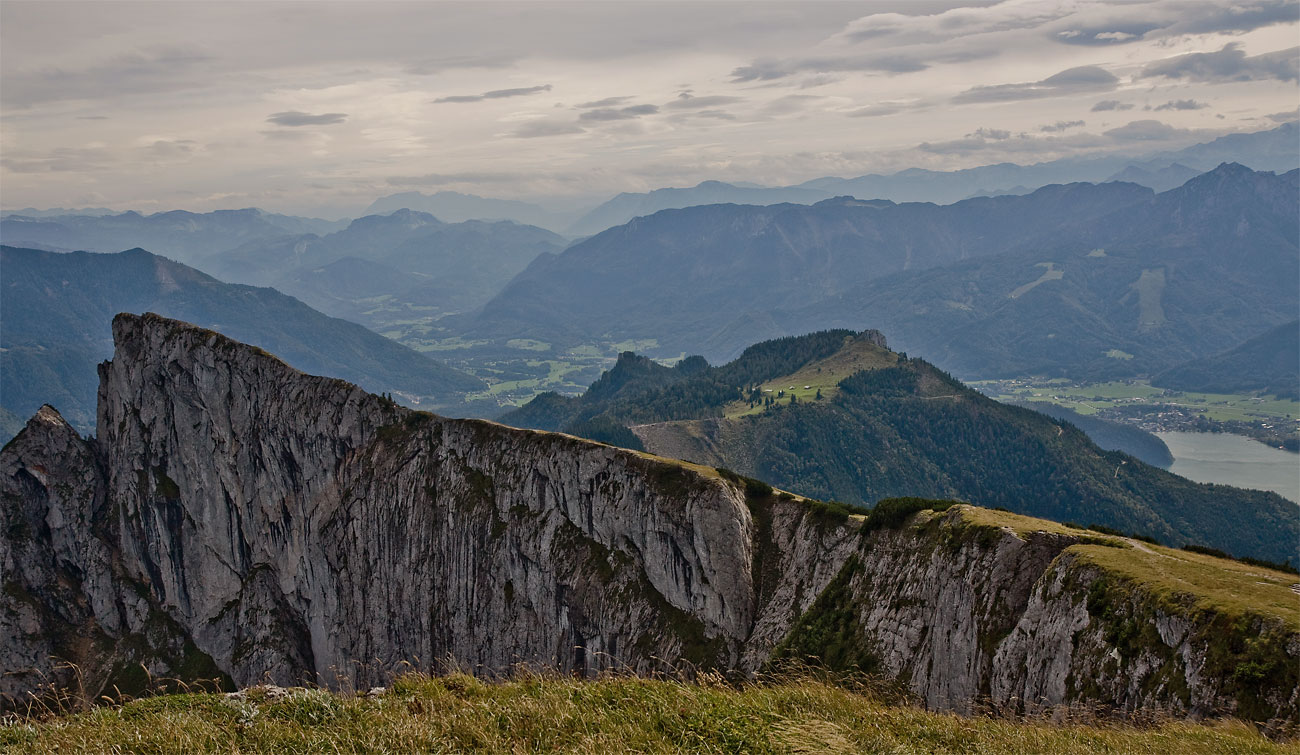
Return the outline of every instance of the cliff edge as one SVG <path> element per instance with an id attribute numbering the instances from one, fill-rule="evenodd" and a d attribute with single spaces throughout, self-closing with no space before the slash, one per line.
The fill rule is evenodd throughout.
<path id="1" fill-rule="evenodd" d="M 588 675 L 612 668 L 642 673 L 709 667 L 747 675 L 787 656 L 870 670 L 898 679 L 933 708 L 966 711 L 987 703 L 1022 711 L 1075 703 L 1193 715 L 1233 714 L 1260 720 L 1299 720 L 1300 610 L 1290 590 L 1291 575 L 962 505 L 887 522 L 785 494 L 715 470 L 549 433 L 411 411 L 340 380 L 303 375 L 266 353 L 205 330 L 153 315 L 122 315 L 113 322 L 115 358 L 101 365 L 97 436 L 83 440 L 48 406 L 0 453 L 0 559 L 4 572 L 0 611 L 0 692 L 11 705 L 53 687 L 76 688 L 89 700 L 106 690 L 136 691 L 157 677 L 218 678 L 235 685 L 311 682 L 346 688 L 378 683 L 402 668 L 436 669 L 449 661 L 483 676 L 506 675 L 519 663 Z M 1223 599 L 1239 582 L 1248 599 Z"/>

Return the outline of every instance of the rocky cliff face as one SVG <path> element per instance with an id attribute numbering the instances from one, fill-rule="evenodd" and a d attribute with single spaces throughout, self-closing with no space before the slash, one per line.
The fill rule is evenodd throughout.
<path id="1" fill-rule="evenodd" d="M 841 657 L 901 681 L 930 708 L 970 712 L 987 707 L 1019 713 L 1034 713 L 1077 704 L 1124 712 L 1151 711 L 1196 716 L 1230 714 L 1252 719 L 1296 722 L 1300 717 L 1300 638 L 1295 619 L 1214 609 L 1188 594 L 1171 595 L 1097 565 L 1097 557 L 1130 550 L 1181 567 L 1173 551 L 1158 552 L 1136 541 L 1086 535 L 1026 518 L 954 506 L 948 513 L 921 512 L 902 529 L 877 531 L 861 539 L 815 605 L 796 620 L 777 656 L 818 657 L 829 637 Z M 1272 595 L 1296 607 L 1283 591 L 1300 578 L 1242 565 L 1234 576 L 1248 581 L 1271 578 L 1276 589 Z"/>
<path id="2" fill-rule="evenodd" d="M 981 699 L 1047 705 L 1093 699 L 1130 708 L 1161 706 L 1187 712 L 1240 709 L 1230 689 L 1196 670 L 1195 617 L 1164 616 L 1162 674 L 1181 673 L 1182 685 L 1143 686 L 1142 666 L 1104 664 L 1120 609 L 1100 613 L 1077 607 L 1103 572 L 1070 564 L 1082 535 L 1018 532 L 995 525 L 973 525 L 961 508 L 896 529 L 859 533 L 860 519 L 818 504 L 754 493 L 706 468 L 663 460 L 565 436 L 412 412 L 345 382 L 303 375 L 264 353 L 201 329 L 155 316 L 120 315 L 114 322 L 115 357 L 101 367 L 97 437 L 84 441 L 47 406 L 0 455 L 4 524 L 0 542 L 4 587 L 0 602 L 0 692 L 13 701 L 46 685 L 129 691 L 158 676 L 223 677 L 235 684 L 317 682 L 340 686 L 371 684 L 408 663 L 427 669 L 448 661 L 485 675 L 508 673 L 518 662 L 585 674 L 616 667 L 640 672 L 701 665 L 747 673 L 802 644 L 830 614 L 866 658 L 938 708 L 965 710 Z M 1294 692 L 1263 694 L 1252 716 L 1297 716 Z M 1300 656 L 1300 641 L 1292 628 L 1270 658 L 1294 664 Z M 1075 676 L 1062 687 L 1058 666 Z"/>

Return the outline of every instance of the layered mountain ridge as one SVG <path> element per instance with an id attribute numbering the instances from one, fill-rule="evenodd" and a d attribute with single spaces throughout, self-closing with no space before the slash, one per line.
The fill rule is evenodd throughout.
<path id="1" fill-rule="evenodd" d="M 730 359 L 753 341 L 830 327 L 860 329 L 868 324 L 890 334 L 891 342 L 967 379 L 1041 375 L 1093 379 L 1148 375 L 1197 357 L 1216 354 L 1295 316 L 1293 303 L 1300 294 L 1300 248 L 1294 221 L 1300 170 L 1277 175 L 1227 163 L 1162 194 L 1124 183 L 1052 185 L 1023 196 L 982 197 L 945 205 L 836 198 L 811 205 L 716 205 L 664 211 L 636 219 L 533 261 L 475 316 L 457 316 L 440 323 L 447 335 L 494 339 L 526 337 L 557 345 L 654 340 L 653 357 L 696 352 L 714 360 Z"/>
<path id="2" fill-rule="evenodd" d="M 740 186 L 710 180 L 689 188 L 665 188 L 643 193 L 622 193 L 595 208 L 568 229 L 571 236 L 589 235 L 662 210 L 723 203 L 770 205 L 785 202 L 808 204 L 838 195 L 852 195 L 861 199 L 885 199 L 900 202 L 934 202 L 944 205 L 977 195 L 1026 194 L 1045 185 L 1083 181 L 1092 182 L 1130 181 L 1162 192 L 1177 187 L 1188 179 L 1223 162 L 1242 162 L 1258 170 L 1288 171 L 1298 166 L 1295 148 L 1297 125 L 1293 121 L 1269 130 L 1223 137 L 1178 151 L 1137 157 L 1069 158 L 1029 165 L 1003 163 L 950 171 L 911 168 L 889 175 L 871 174 L 851 178 L 826 176 L 793 186 L 775 187 Z"/>
<path id="3" fill-rule="evenodd" d="M 396 667 L 431 668 L 447 658 L 484 675 L 506 673 L 517 662 L 588 674 L 610 667 L 642 672 L 680 665 L 749 673 L 775 658 L 820 655 L 896 678 L 934 709 L 968 710 L 984 701 L 1023 711 L 1075 703 L 1296 722 L 1300 714 L 1294 669 L 1300 656 L 1300 620 L 1289 597 L 1290 575 L 968 506 L 920 501 L 859 516 L 719 472 L 564 436 L 410 411 L 343 381 L 304 375 L 265 353 L 176 320 L 123 314 L 114 319 L 114 358 L 101 366 L 97 437 L 85 441 L 48 406 L 0 453 L 0 556 L 5 582 L 0 602 L 0 690 L 10 702 L 47 684 L 73 685 L 72 661 L 90 698 L 105 689 L 134 690 L 151 675 L 359 687 L 384 678 Z M 1182 586 L 1171 596 L 1145 570 L 1151 562 L 1178 571 Z M 1236 604 L 1213 586 L 1227 581 L 1250 602 Z M 1157 629 L 1134 635 L 1123 628 L 1136 621 Z M 1249 659 L 1260 678 L 1232 673 Z"/>
<path id="4" fill-rule="evenodd" d="M 45 402 L 58 404 L 67 419 L 84 432 L 95 426 L 97 388 L 93 366 L 114 352 L 109 320 L 120 310 L 152 310 L 201 324 L 279 354 L 309 370 L 341 376 L 377 392 L 397 393 L 408 401 L 438 406 L 458 402 L 466 393 L 484 388 L 480 380 L 351 322 L 327 316 L 275 290 L 221 282 L 193 268 L 140 249 L 112 254 L 51 252 L 0 246 L 5 286 L 0 302 L 0 394 L 7 409 L 27 417 Z"/>

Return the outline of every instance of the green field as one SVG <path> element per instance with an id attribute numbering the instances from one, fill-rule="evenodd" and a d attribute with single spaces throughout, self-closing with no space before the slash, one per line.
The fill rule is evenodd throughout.
<path id="1" fill-rule="evenodd" d="M 1250 394 L 1211 394 L 1174 391 L 1155 387 L 1142 380 L 1115 381 L 1100 383 L 1075 383 L 1062 379 L 1031 379 L 978 381 L 969 384 L 994 398 L 1004 401 L 1042 401 L 1064 406 L 1082 414 L 1091 415 L 1107 409 L 1131 406 L 1169 405 L 1197 411 L 1210 420 L 1252 422 L 1261 420 L 1294 421 L 1300 418 L 1300 402 L 1275 397 Z"/>

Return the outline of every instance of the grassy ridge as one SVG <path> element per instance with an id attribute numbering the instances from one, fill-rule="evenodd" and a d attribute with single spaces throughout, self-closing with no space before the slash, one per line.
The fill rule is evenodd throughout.
<path id="1" fill-rule="evenodd" d="M 1296 747 L 1269 741 L 1247 724 L 1230 721 L 1203 724 L 1168 722 L 1141 728 L 1117 724 L 1059 724 L 930 713 L 914 707 L 886 704 L 879 696 L 806 678 L 735 688 L 706 679 L 699 683 L 614 677 L 591 681 L 528 675 L 496 685 L 461 675 L 439 678 L 411 675 L 401 678 L 384 694 L 372 697 L 341 696 L 318 690 L 301 690 L 275 700 L 255 688 L 239 700 L 212 694 L 159 696 L 34 723 L 0 725 L 0 749 L 9 752 L 448 752 L 659 752 L 1124 753 L 1208 752 L 1261 753 L 1296 752 Z"/>
<path id="2" fill-rule="evenodd" d="M 1257 566 L 1195 553 L 1131 541 L 1127 549 L 1082 544 L 1074 548 L 1084 559 L 1171 601 L 1190 603 L 1195 609 L 1216 611 L 1232 618 L 1255 614 L 1281 620 L 1291 631 L 1300 631 L 1300 601 L 1289 587 L 1300 582 L 1300 576 Z"/>
<path id="3" fill-rule="evenodd" d="M 893 366 L 898 363 L 898 355 L 865 339 L 844 338 L 845 346 L 828 357 L 805 364 L 792 374 L 772 378 L 757 386 L 761 394 L 775 398 L 777 393 L 784 392 L 787 396 L 797 396 L 799 401 L 816 400 L 819 392 L 824 399 L 832 398 L 838 391 L 839 383 L 844 379 L 863 370 L 883 368 Z M 752 407 L 743 399 L 724 406 L 723 411 L 725 417 L 737 417 L 760 413 L 765 409 L 762 404 Z M 789 403 L 790 398 L 783 398 L 782 403 Z"/>

